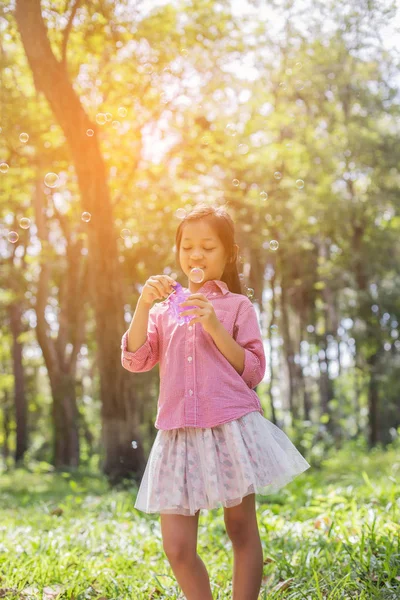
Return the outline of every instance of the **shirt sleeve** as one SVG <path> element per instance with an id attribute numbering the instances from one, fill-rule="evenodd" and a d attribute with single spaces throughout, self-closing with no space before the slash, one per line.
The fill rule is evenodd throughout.
<path id="1" fill-rule="evenodd" d="M 240 312 L 237 317 L 234 329 L 234 338 L 236 342 L 244 348 L 245 354 L 244 369 L 241 376 L 249 387 L 253 389 L 261 382 L 264 376 L 266 368 L 266 359 L 260 329 L 256 312 L 252 304 Z"/>
<path id="2" fill-rule="evenodd" d="M 148 326 L 147 331 L 147 337 L 145 341 L 134 353 L 127 350 L 128 338 L 128 330 L 123 334 L 121 342 L 121 362 L 123 367 L 128 370 L 135 373 L 149 371 L 159 362 L 159 332 L 156 324 L 155 305 L 149 312 Z"/>

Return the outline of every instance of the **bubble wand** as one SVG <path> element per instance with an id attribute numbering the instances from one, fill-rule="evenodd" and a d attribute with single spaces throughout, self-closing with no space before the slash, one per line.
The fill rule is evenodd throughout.
<path id="1" fill-rule="evenodd" d="M 185 301 L 191 294 L 190 290 L 186 291 L 183 289 L 182 285 L 176 282 L 175 288 L 167 300 L 169 314 L 175 319 L 180 326 L 191 321 L 197 315 L 187 315 L 181 316 L 180 313 L 188 309 L 188 307 L 180 307 L 179 304 Z M 194 283 L 201 283 L 204 278 L 204 271 L 201 269 L 196 267 L 191 270 L 189 277 Z M 191 308 L 198 308 L 198 306 L 194 306 Z"/>

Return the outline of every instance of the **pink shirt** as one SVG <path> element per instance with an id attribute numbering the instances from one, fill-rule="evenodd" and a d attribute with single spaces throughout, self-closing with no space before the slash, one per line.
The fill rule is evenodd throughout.
<path id="1" fill-rule="evenodd" d="M 244 295 L 230 292 L 225 282 L 218 280 L 208 280 L 198 291 L 206 296 L 213 306 L 218 319 L 236 341 L 245 349 L 244 372 L 240 375 L 216 346 L 210 334 L 204 331 L 200 323 L 179 325 L 168 312 L 166 300 L 154 304 L 149 311 L 147 338 L 143 345 L 134 352 L 127 351 L 128 331 L 123 334 L 121 361 L 124 368 L 135 373 L 150 371 L 159 361 L 160 387 L 155 428 L 166 430 L 184 427 L 195 427 L 210 428 L 233 420 L 253 411 L 264 413 L 258 395 L 253 389 L 264 377 L 266 361 L 257 315 L 251 301 Z"/>

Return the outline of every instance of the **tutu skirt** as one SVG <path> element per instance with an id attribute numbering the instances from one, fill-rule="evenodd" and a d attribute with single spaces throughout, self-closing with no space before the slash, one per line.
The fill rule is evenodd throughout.
<path id="1" fill-rule="evenodd" d="M 152 447 L 134 505 L 138 510 L 149 513 L 193 515 L 200 509 L 213 509 L 221 506 L 230 507 L 241 503 L 243 497 L 253 493 L 266 495 L 277 491 L 310 466 L 283 431 L 257 411 L 253 411 L 235 420 L 210 428 L 200 428 L 188 427 L 169 430 L 159 430 Z"/>

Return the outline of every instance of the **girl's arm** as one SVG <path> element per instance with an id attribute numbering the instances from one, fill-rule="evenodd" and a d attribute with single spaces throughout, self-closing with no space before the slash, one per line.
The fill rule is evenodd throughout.
<path id="1" fill-rule="evenodd" d="M 219 323 L 216 328 L 210 334 L 215 344 L 218 349 L 240 375 L 243 373 L 245 362 L 245 352 L 242 346 L 237 343 L 221 323 Z"/>
<path id="2" fill-rule="evenodd" d="M 128 330 L 122 337 L 121 348 L 122 352 L 121 357 L 121 362 L 123 367 L 132 372 L 141 372 L 148 371 L 154 367 L 159 361 L 159 334 L 156 323 L 155 312 L 156 305 L 152 307 L 144 302 L 139 298 L 134 315 Z"/>
<path id="3" fill-rule="evenodd" d="M 237 342 L 244 350 L 244 368 L 241 376 L 249 387 L 253 389 L 261 382 L 264 376 L 266 368 L 266 358 L 259 324 L 255 308 L 249 300 L 248 307 L 240 311 L 238 315 L 234 330 L 234 336 Z"/>
<path id="4" fill-rule="evenodd" d="M 223 327 L 219 328 L 216 333 L 212 335 L 214 342 L 222 353 L 241 376 L 250 389 L 254 389 L 262 380 L 264 376 L 266 368 L 266 360 L 264 348 L 257 316 L 253 305 L 248 300 L 248 305 L 240 308 L 233 331 L 233 338 Z"/>
<path id="5" fill-rule="evenodd" d="M 134 352 L 143 345 L 147 337 L 147 332 L 149 315 L 151 307 L 151 304 L 145 303 L 140 295 L 128 332 L 128 337 L 127 350 L 130 352 Z"/>
<path id="6" fill-rule="evenodd" d="M 265 373 L 266 365 L 266 361 L 264 349 L 257 317 L 254 307 L 249 301 L 248 307 L 239 311 L 234 330 L 234 338 L 220 323 L 210 334 L 216 346 L 244 380 L 251 389 L 254 389 L 263 378 Z"/>

